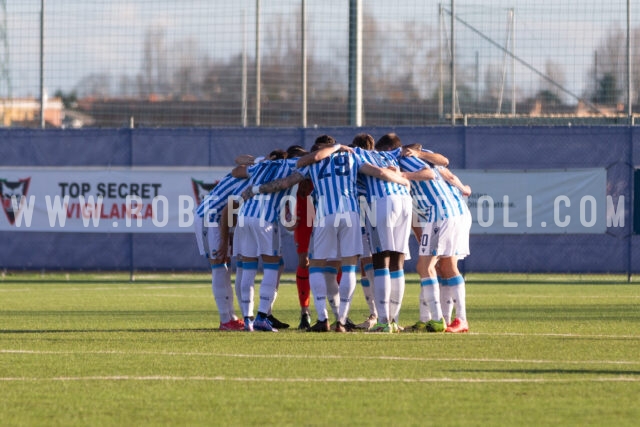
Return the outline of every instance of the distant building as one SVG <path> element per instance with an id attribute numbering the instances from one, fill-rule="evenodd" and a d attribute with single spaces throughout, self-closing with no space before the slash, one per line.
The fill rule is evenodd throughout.
<path id="1" fill-rule="evenodd" d="M 40 119 L 40 100 L 33 98 L 14 98 L 12 99 L 0 99 L 0 121 L 4 127 L 15 126 L 22 126 L 31 127 L 39 123 Z M 44 111 L 45 122 L 49 125 L 55 127 L 61 127 L 63 118 L 63 104 L 61 98 L 51 98 L 46 101 Z"/>

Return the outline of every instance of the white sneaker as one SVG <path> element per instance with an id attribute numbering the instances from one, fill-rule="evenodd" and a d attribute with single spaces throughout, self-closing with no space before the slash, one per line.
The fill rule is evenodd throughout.
<path id="1" fill-rule="evenodd" d="M 377 316 L 376 316 L 372 314 L 363 322 L 355 326 L 356 329 L 369 330 L 377 323 Z"/>

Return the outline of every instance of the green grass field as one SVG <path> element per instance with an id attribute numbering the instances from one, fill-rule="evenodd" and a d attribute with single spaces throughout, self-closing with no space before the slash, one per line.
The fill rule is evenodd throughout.
<path id="1" fill-rule="evenodd" d="M 306 333 L 290 330 L 274 333 L 220 332 L 208 275 L 137 275 L 131 283 L 128 274 L 19 274 L 5 274 L 0 280 L 0 425 L 92 426 L 195 425 L 421 426 L 568 425 L 637 426 L 640 419 L 640 287 L 619 276 L 489 275 L 469 274 L 466 281 L 470 334 L 438 334 Z M 274 313 L 282 320 L 297 325 L 299 311 L 294 279 L 290 274 L 283 279 Z M 417 276 L 409 276 L 400 324 L 408 325 L 417 320 Z M 360 323 L 367 313 L 362 291 L 357 289 L 351 319 Z"/>

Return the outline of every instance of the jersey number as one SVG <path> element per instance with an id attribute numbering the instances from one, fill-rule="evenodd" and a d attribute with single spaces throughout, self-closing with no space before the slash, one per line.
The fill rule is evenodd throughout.
<path id="1" fill-rule="evenodd" d="M 345 176 L 349 175 L 350 171 L 349 157 L 346 155 L 338 155 L 328 162 L 323 163 L 321 167 L 318 175 L 320 179 L 324 179 L 329 177 L 333 175 L 340 176 Z"/>

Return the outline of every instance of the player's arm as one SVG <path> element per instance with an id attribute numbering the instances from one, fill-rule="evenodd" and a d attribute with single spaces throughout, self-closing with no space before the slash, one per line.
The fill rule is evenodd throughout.
<path id="1" fill-rule="evenodd" d="M 238 165 L 242 165 L 246 166 L 251 165 L 255 163 L 256 157 L 248 154 L 244 154 L 237 156 L 235 159 L 235 164 Z"/>
<path id="2" fill-rule="evenodd" d="M 307 154 L 299 158 L 296 164 L 296 168 L 301 168 L 320 161 L 330 156 L 334 153 L 338 151 L 346 151 L 352 153 L 355 151 L 350 147 L 339 144 L 335 144 L 330 146 L 321 148 L 317 150 Z"/>
<path id="3" fill-rule="evenodd" d="M 431 180 L 435 178 L 435 174 L 433 170 L 429 167 L 425 167 L 419 171 L 411 172 L 405 171 L 401 174 L 406 178 L 411 181 L 424 181 Z"/>
<path id="4" fill-rule="evenodd" d="M 221 212 L 219 225 L 220 241 L 218 249 L 218 254 L 222 254 L 219 257 L 226 260 L 229 248 L 229 239 L 230 241 L 229 232 L 230 227 L 229 218 L 229 214 L 228 203 Z"/>
<path id="5" fill-rule="evenodd" d="M 272 193 L 287 189 L 301 182 L 305 178 L 297 171 L 293 171 L 291 174 L 283 178 L 277 179 L 273 181 L 259 185 L 255 185 L 246 189 L 242 194 L 243 199 L 246 200 L 257 194 Z"/>
<path id="6" fill-rule="evenodd" d="M 400 185 L 408 187 L 410 186 L 410 181 L 399 173 L 390 170 L 386 168 L 380 168 L 374 165 L 367 163 L 363 163 L 358 170 L 358 172 L 377 178 L 387 181 L 394 182 Z"/>
<path id="7" fill-rule="evenodd" d="M 422 160 L 437 166 L 442 166 L 446 167 L 450 164 L 448 158 L 438 153 L 430 152 L 426 151 L 422 151 L 420 144 L 412 144 L 410 145 L 403 146 L 402 155 L 407 156 L 417 157 Z"/>
<path id="8" fill-rule="evenodd" d="M 234 178 L 248 178 L 249 176 L 248 172 L 247 171 L 247 165 L 238 165 L 232 169 L 231 174 Z"/>
<path id="9" fill-rule="evenodd" d="M 470 186 L 462 183 L 460 179 L 447 168 L 440 168 L 439 171 L 444 180 L 448 182 L 460 190 L 463 196 L 467 196 L 471 195 L 471 190 Z"/>

